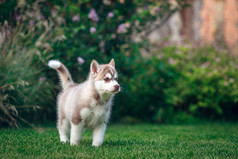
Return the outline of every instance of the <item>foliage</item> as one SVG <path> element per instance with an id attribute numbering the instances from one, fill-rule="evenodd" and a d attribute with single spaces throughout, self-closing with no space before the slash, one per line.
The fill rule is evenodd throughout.
<path id="1" fill-rule="evenodd" d="M 52 7 L 49 14 L 56 13 L 64 17 L 67 27 L 64 27 L 64 34 L 66 38 L 65 40 L 58 44 L 52 44 L 53 51 L 52 52 L 53 58 L 58 59 L 64 59 L 64 64 L 72 69 L 70 70 L 76 73 L 77 72 L 81 72 L 82 77 L 77 77 L 76 81 L 83 81 L 85 76 L 87 76 L 88 66 L 92 59 L 96 59 L 101 63 L 105 63 L 118 54 L 123 54 L 133 47 L 134 47 L 135 43 L 132 39 L 134 34 L 142 32 L 151 25 L 151 23 L 159 17 L 163 19 L 168 13 L 172 13 L 184 7 L 185 3 L 180 2 L 178 5 L 172 7 L 172 4 L 167 1 L 129 1 L 131 0 L 123 1 L 101 1 L 93 1 L 87 0 L 85 1 L 68 1 L 66 5 L 63 1 L 54 1 L 50 2 Z M 137 47 L 144 47 L 141 42 Z M 78 59 L 87 59 L 82 61 Z"/>
<path id="2" fill-rule="evenodd" d="M 216 51 L 211 48 L 204 48 L 200 49 L 175 46 L 167 46 L 169 47 L 164 47 L 158 52 L 148 57 L 142 57 L 134 56 L 135 59 L 129 58 L 131 60 L 118 64 L 121 66 L 120 71 L 124 73 L 120 79 L 125 86 L 126 93 L 122 92 L 117 99 L 118 107 L 116 108 L 120 114 L 117 114 L 117 120 L 119 120 L 121 115 L 135 117 L 122 119 L 128 122 L 146 122 L 144 121 L 155 122 L 177 123 L 186 122 L 196 122 L 196 118 L 204 119 L 237 120 L 237 102 L 238 94 L 237 89 L 238 83 L 237 78 L 237 65 L 238 59 L 226 52 Z M 121 58 L 119 61 L 123 61 Z"/>
<path id="3" fill-rule="evenodd" d="M 157 52 L 150 51 L 142 56 L 141 49 L 150 50 L 150 45 L 145 39 L 145 35 L 155 28 L 151 28 L 153 21 L 160 17 L 162 25 L 173 12 L 183 9 L 186 5 L 185 1 L 179 0 L 174 3 L 170 1 L 129 1 L 123 0 L 113 1 L 71 0 L 66 2 L 62 0 L 29 0 L 20 2 L 0 3 L 0 15 L 1 30 L 0 53 L 1 51 L 0 93 L 1 127 L 5 123 L 16 124 L 17 119 L 34 121 L 55 120 L 55 101 L 56 95 L 59 90 L 57 77 L 55 71 L 48 69 L 46 65 L 49 59 L 59 59 L 68 67 L 75 81 L 80 82 L 85 80 L 89 70 L 89 65 L 92 59 L 96 59 L 101 63 L 108 63 L 112 57 L 116 62 L 116 67 L 120 73 L 119 78 L 123 91 L 117 95 L 112 114 L 112 121 L 136 123 L 140 122 L 171 123 L 197 122 L 197 119 L 212 119 L 237 120 L 237 103 L 238 99 L 237 84 L 237 59 L 227 53 L 208 48 L 195 49 L 187 47 L 166 46 Z M 141 42 L 135 42 L 135 36 L 141 35 Z M 31 111 L 39 106 L 41 110 Z"/>
<path id="4" fill-rule="evenodd" d="M 237 146 L 238 138 L 238 125 L 225 123 L 226 124 L 209 124 L 192 125 L 178 125 L 174 126 L 168 125 L 117 125 L 109 126 L 106 133 L 103 145 L 96 148 L 91 146 L 92 142 L 92 132 L 87 131 L 83 134 L 82 141 L 79 146 L 72 146 L 68 143 L 65 144 L 60 142 L 58 133 L 55 127 L 40 128 L 36 130 L 30 129 L 19 129 L 21 130 L 3 129 L 0 132 L 0 158 L 237 158 L 238 156 Z"/>
<path id="5" fill-rule="evenodd" d="M 237 89 L 238 85 L 238 81 L 234 80 L 238 77 L 237 71 L 238 67 L 237 66 L 238 59 L 234 56 L 230 55 L 225 51 L 216 51 L 211 48 L 194 49 L 169 47 L 168 48 L 162 49 L 159 55 L 162 56 L 161 60 L 169 63 L 168 67 L 172 68 L 178 73 L 180 73 L 179 77 L 175 80 L 175 85 L 164 90 L 167 95 L 166 99 L 167 103 L 173 105 L 175 109 L 179 109 L 193 115 L 201 118 L 203 117 L 213 119 L 237 119 L 236 115 L 238 111 L 237 104 L 238 100 L 238 93 Z"/>
<path id="6" fill-rule="evenodd" d="M 55 108 L 55 99 L 56 93 L 52 91 L 53 85 L 49 79 L 53 81 L 58 81 L 57 77 L 54 72 L 47 72 L 48 70 L 45 66 L 49 59 L 60 59 L 69 68 L 73 75 L 79 72 L 81 76 L 77 77 L 76 81 L 80 81 L 84 80 L 88 72 L 88 65 L 93 58 L 100 59 L 99 62 L 104 62 L 115 56 L 112 54 L 120 54 L 129 49 L 134 44 L 131 40 L 131 36 L 133 32 L 141 32 L 149 22 L 155 20 L 158 16 L 162 18 L 165 14 L 173 12 L 181 8 L 180 1 L 177 6 L 171 7 L 172 5 L 166 1 L 149 2 L 145 1 L 92 1 L 88 0 L 70 1 L 28 0 L 26 1 L 11 1 L 11 3 L 3 2 L 0 3 L 1 43 L 1 85 L 5 89 L 1 89 L 1 122 L 5 122 L 15 125 L 18 118 L 26 122 L 24 119 L 41 121 L 50 116 L 55 119 Z M 37 110 L 37 115 L 30 110 L 34 105 L 40 106 L 41 110 Z M 24 113 L 19 113 L 21 107 Z M 30 109 L 23 109 L 28 105 Z M 19 71 L 19 74 L 14 73 Z M 28 113 L 27 117 L 23 118 Z M 42 114 L 44 119 L 41 118 Z"/>
<path id="7" fill-rule="evenodd" d="M 56 110 L 51 107 L 47 107 L 54 98 L 51 94 L 53 86 L 50 82 L 46 80 L 46 72 L 44 60 L 49 59 L 50 55 L 48 53 L 51 48 L 47 45 L 47 41 L 53 41 L 52 37 L 52 27 L 57 27 L 58 24 L 52 21 L 38 20 L 39 16 L 37 13 L 38 4 L 34 4 L 34 10 L 30 10 L 18 17 L 16 27 L 12 28 L 5 22 L 2 28 L 2 35 L 12 34 L 10 37 L 3 35 L 4 41 L 0 45 L 0 50 L 1 54 L 0 61 L 0 69 L 1 67 L 0 76 L 0 125 L 3 126 L 7 124 L 13 126 L 19 126 L 20 122 L 31 124 L 26 120 L 37 121 L 46 119 L 45 111 L 49 115 Z M 28 15 L 32 15 L 29 18 Z M 33 19 L 35 23 L 32 23 Z"/>

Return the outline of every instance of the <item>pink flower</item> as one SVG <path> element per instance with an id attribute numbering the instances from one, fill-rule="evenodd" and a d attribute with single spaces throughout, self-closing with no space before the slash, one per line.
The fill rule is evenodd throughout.
<path id="1" fill-rule="evenodd" d="M 169 58 L 168 60 L 170 64 L 175 64 L 175 62 L 173 58 Z"/>
<path id="2" fill-rule="evenodd" d="M 53 9 L 52 8 L 51 13 L 55 13 L 56 11 L 57 10 Z"/>
<path id="3" fill-rule="evenodd" d="M 182 40 L 178 40 L 180 41 L 177 41 L 177 45 L 181 46 L 182 44 Z"/>
<path id="4" fill-rule="evenodd" d="M 45 20 L 45 16 L 43 15 L 41 15 L 41 19 L 44 20 Z"/>
<path id="5" fill-rule="evenodd" d="M 98 15 L 95 10 L 96 9 L 91 9 L 89 14 L 88 17 L 90 19 L 93 21 L 97 22 L 99 19 Z"/>
<path id="6" fill-rule="evenodd" d="M 159 59 L 160 59 L 164 56 L 162 54 L 158 54 L 157 57 Z"/>
<path id="7" fill-rule="evenodd" d="M 234 83 L 235 82 L 234 78 L 230 78 L 230 83 Z"/>
<path id="8" fill-rule="evenodd" d="M 220 58 L 215 58 L 216 63 L 217 62 L 220 62 Z"/>
<path id="9" fill-rule="evenodd" d="M 123 23 L 119 25 L 117 29 L 117 33 L 120 33 L 118 34 L 125 32 L 126 31 L 125 27 L 125 23 L 124 25 Z"/>
<path id="10" fill-rule="evenodd" d="M 150 13 L 150 14 L 154 16 L 157 15 L 158 15 L 159 9 L 159 7 L 153 7 L 155 8 L 151 8 Z"/>
<path id="11" fill-rule="evenodd" d="M 167 41 L 166 41 L 162 44 L 165 46 L 169 46 L 171 44 Z"/>
<path id="12" fill-rule="evenodd" d="M 35 22 L 34 20 L 31 20 L 30 19 L 29 24 L 31 27 L 34 26 Z"/>
<path id="13" fill-rule="evenodd" d="M 80 64 L 82 65 L 85 61 L 82 57 L 78 57 L 77 60 L 79 63 Z"/>
<path id="14" fill-rule="evenodd" d="M 39 82 L 42 82 L 46 80 L 47 78 L 44 76 L 43 76 L 39 78 Z"/>
<path id="15" fill-rule="evenodd" d="M 203 68 L 207 67 L 211 64 L 210 63 L 208 60 L 207 62 L 201 65 L 200 67 Z"/>
<path id="16" fill-rule="evenodd" d="M 15 15 L 15 20 L 18 21 L 20 17 L 19 18 L 18 14 Z"/>
<path id="17" fill-rule="evenodd" d="M 57 10 L 53 9 L 52 8 L 51 13 L 53 16 L 56 16 L 56 11 Z"/>
<path id="18" fill-rule="evenodd" d="M 74 15 L 72 19 L 72 21 L 77 22 L 79 22 L 80 19 L 78 15 Z"/>
<path id="19" fill-rule="evenodd" d="M 117 36 L 116 35 L 116 34 L 113 34 L 111 35 L 114 40 Z"/>
<path id="20" fill-rule="evenodd" d="M 224 81 L 224 86 L 228 86 L 228 82 L 226 81 Z"/>
<path id="21" fill-rule="evenodd" d="M 109 18 L 110 18 L 114 17 L 114 13 L 113 12 L 109 12 L 107 16 Z"/>
<path id="22" fill-rule="evenodd" d="M 90 33 L 92 34 L 96 32 L 96 28 L 92 27 L 90 29 Z"/>
<path id="23" fill-rule="evenodd" d="M 155 7 L 154 10 L 155 13 L 158 13 L 159 12 L 159 8 L 157 7 Z"/>

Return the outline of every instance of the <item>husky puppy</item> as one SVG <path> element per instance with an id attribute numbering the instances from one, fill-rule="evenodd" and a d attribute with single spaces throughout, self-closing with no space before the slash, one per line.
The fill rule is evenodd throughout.
<path id="1" fill-rule="evenodd" d="M 118 83 L 118 74 L 115 68 L 115 63 L 113 58 L 109 64 L 105 64 L 99 65 L 96 60 L 92 60 L 90 67 L 90 72 L 86 81 L 80 84 L 74 83 L 68 70 L 62 63 L 56 60 L 52 60 L 48 62 L 49 67 L 56 69 L 60 78 L 63 89 L 59 95 L 57 104 L 58 112 L 58 120 L 57 125 L 60 137 L 60 141 L 64 142 L 68 142 L 69 131 L 70 133 L 70 145 L 78 145 L 80 141 L 82 133 L 85 128 L 93 129 L 93 139 L 92 146 L 98 146 L 102 145 L 107 124 L 108 123 L 111 110 L 112 100 L 114 94 L 120 91 L 120 87 Z"/>

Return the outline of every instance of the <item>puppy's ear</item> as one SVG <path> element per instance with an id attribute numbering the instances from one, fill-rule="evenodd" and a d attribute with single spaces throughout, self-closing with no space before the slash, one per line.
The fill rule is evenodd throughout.
<path id="1" fill-rule="evenodd" d="M 90 67 L 91 74 L 95 75 L 98 74 L 99 69 L 99 65 L 97 61 L 96 60 L 92 60 Z"/>
<path id="2" fill-rule="evenodd" d="M 115 63 L 114 59 L 111 59 L 110 63 L 108 64 L 111 65 L 114 69 L 115 67 Z"/>

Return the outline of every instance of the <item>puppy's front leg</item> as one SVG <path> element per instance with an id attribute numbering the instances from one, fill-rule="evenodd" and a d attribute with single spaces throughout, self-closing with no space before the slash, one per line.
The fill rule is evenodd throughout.
<path id="1" fill-rule="evenodd" d="M 104 123 L 100 125 L 93 129 L 93 141 L 92 145 L 97 147 L 101 145 L 102 145 L 103 141 L 106 128 L 106 123 L 105 125 Z"/>
<path id="2" fill-rule="evenodd" d="M 73 145 L 78 145 L 80 141 L 82 135 L 84 124 L 84 122 L 80 122 L 80 123 L 76 125 L 72 123 L 71 124 L 71 129 L 70 144 Z"/>

